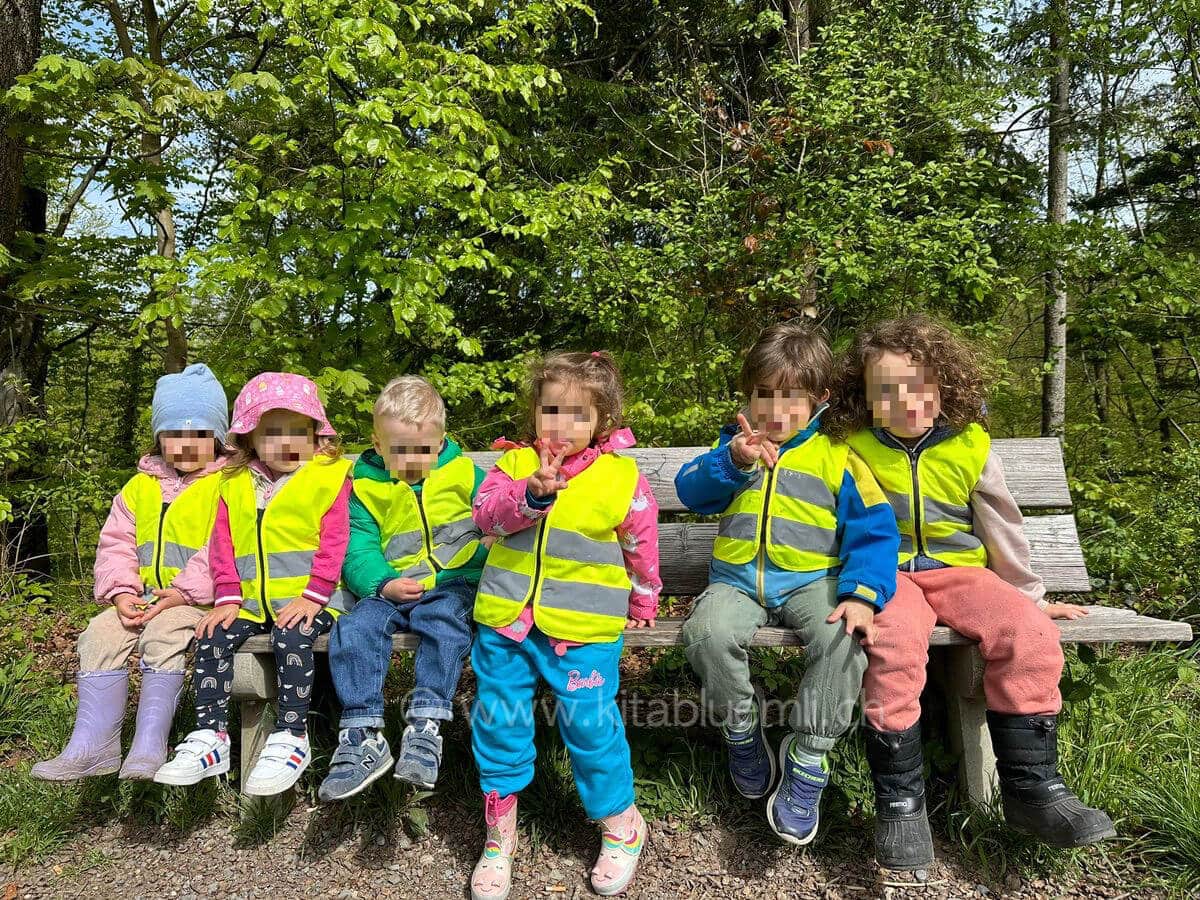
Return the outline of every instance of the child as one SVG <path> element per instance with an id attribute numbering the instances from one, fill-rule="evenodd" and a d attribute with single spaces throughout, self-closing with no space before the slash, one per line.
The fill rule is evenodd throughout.
<path id="1" fill-rule="evenodd" d="M 620 894 L 633 878 L 646 835 L 646 824 L 635 805 L 630 753 L 616 701 L 624 627 L 653 627 L 661 585 L 658 568 L 657 504 L 635 461 L 614 452 L 634 445 L 633 434 L 621 427 L 622 389 L 616 365 L 608 353 L 558 353 L 536 363 L 531 372 L 534 447 L 497 442 L 510 448 L 486 477 L 474 504 L 474 518 L 485 534 L 496 536 L 480 584 L 473 617 L 480 624 L 471 659 L 477 679 L 477 699 L 472 716 L 472 744 L 485 796 L 486 843 L 471 880 L 471 895 L 475 899 L 507 897 L 516 842 L 516 795 L 533 779 L 535 758 L 532 701 L 539 678 L 547 682 L 556 699 L 559 730 L 569 751 L 584 810 L 603 827 L 602 848 L 590 875 L 593 888 L 602 895 Z"/>
<path id="2" fill-rule="evenodd" d="M 860 643 L 869 645 L 874 635 L 873 617 L 895 591 L 894 557 L 899 539 L 889 505 L 866 466 L 846 445 L 832 442 L 820 429 L 833 377 L 832 353 L 819 331 L 803 323 L 791 322 L 766 328 L 746 356 L 740 378 L 749 411 L 722 430 L 714 449 L 686 464 L 675 477 L 678 496 L 693 512 L 721 515 L 707 589 L 699 597 L 681 632 L 686 654 L 703 683 L 708 708 L 719 723 L 728 748 L 730 774 L 739 793 L 754 800 L 768 795 L 776 781 L 776 764 L 750 677 L 747 649 L 757 629 L 769 624 L 794 628 L 806 646 L 807 667 L 787 720 L 792 732 L 780 745 L 777 763 L 784 773 L 766 805 L 770 826 L 781 839 L 796 846 L 811 843 L 818 829 L 820 796 L 830 780 L 825 756 L 851 725 L 867 660 Z"/>
<path id="3" fill-rule="evenodd" d="M 877 791 L 876 858 L 882 867 L 896 869 L 925 868 L 934 858 L 924 803 L 919 699 L 925 682 L 929 640 L 935 624 L 945 624 L 976 642 L 986 663 L 984 686 L 1006 820 L 1054 846 L 1079 846 L 1115 835 L 1111 821 L 1103 812 L 1086 807 L 1065 785 L 1056 767 L 1056 729 L 1063 656 L 1054 619 L 1073 619 L 1087 613 L 1082 607 L 1045 601 L 1042 580 L 1031 571 L 1021 513 L 1007 488 L 1000 459 L 992 452 L 984 421 L 984 382 L 977 354 L 942 325 L 918 315 L 877 324 L 857 337 L 845 362 L 838 415 L 840 431 L 871 468 L 890 501 L 901 531 L 897 594 L 876 621 L 878 629 L 864 683 L 867 751 Z"/>
<path id="4" fill-rule="evenodd" d="M 336 587 L 348 539 L 349 462 L 342 459 L 315 384 L 301 375 L 265 372 L 249 381 L 234 402 L 234 455 L 222 475 L 210 553 L 215 599 L 214 609 L 196 627 L 195 683 L 197 726 L 176 749 L 176 755 L 156 772 L 155 782 L 185 786 L 228 771 L 230 744 L 227 727 L 234 652 L 251 636 L 269 633 L 278 669 L 279 692 L 276 725 L 242 789 L 250 795 L 271 795 L 290 789 L 310 763 L 310 748 L 305 725 L 314 677 L 313 641 L 332 628 L 336 616 L 350 606 L 350 598 Z"/>
<path id="5" fill-rule="evenodd" d="M 207 546 L 216 512 L 218 479 L 210 476 L 224 463 L 222 448 L 228 423 L 228 405 L 224 390 L 206 365 L 196 364 L 157 380 L 150 419 L 155 449 L 140 459 L 137 472 L 116 496 L 100 535 L 94 569 L 96 602 L 111 605 L 93 619 L 79 638 L 78 711 L 72 738 L 60 756 L 34 765 L 31 775 L 44 780 L 67 781 L 119 771 L 122 779 L 151 779 L 167 756 L 167 740 L 184 678 L 185 654 L 196 626 L 213 600 Z M 140 655 L 141 687 L 134 739 L 126 760 L 121 764 L 120 739 L 128 688 L 127 658 L 135 651 Z"/>
<path id="6" fill-rule="evenodd" d="M 452 703 L 472 639 L 470 616 L 486 552 L 471 514 L 471 504 L 484 475 L 445 434 L 445 407 L 442 398 L 424 378 L 409 376 L 391 380 L 374 404 L 373 446 L 356 461 L 350 508 L 350 542 L 342 574 L 346 587 L 361 599 L 350 614 L 339 619 L 330 639 L 330 667 L 342 707 L 340 743 L 318 796 L 324 801 L 353 797 L 386 772 L 393 760 L 383 733 L 383 686 L 392 656 L 392 635 L 407 630 L 421 637 L 414 661 L 415 685 L 409 700 L 395 777 L 431 790 L 437 781 L 442 749 L 438 723 L 452 719 Z"/>

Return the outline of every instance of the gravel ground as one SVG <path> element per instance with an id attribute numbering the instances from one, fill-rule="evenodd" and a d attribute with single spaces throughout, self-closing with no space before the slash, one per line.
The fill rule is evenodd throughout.
<path id="1" fill-rule="evenodd" d="M 432 803 L 427 836 L 413 842 L 401 831 L 385 836 L 329 831 L 317 811 L 297 806 L 272 843 L 241 847 L 225 823 L 183 835 L 134 830 L 118 824 L 90 829 L 71 846 L 41 864 L 9 874 L 3 900 L 22 897 L 155 898 L 251 897 L 296 898 L 318 896 L 349 898 L 387 896 L 434 898 L 464 896 L 482 832 L 469 809 Z M 1145 897 L 1153 894 L 1130 886 L 1119 873 L 1093 868 L 1083 881 L 1070 877 L 1023 882 L 1011 874 L 1005 884 L 983 884 L 943 847 L 924 887 L 895 876 L 885 877 L 872 861 L 868 834 L 807 853 L 717 826 L 698 831 L 667 821 L 654 822 L 637 880 L 627 896 L 646 898 L 715 897 L 795 898 L 1008 897 Z M 526 831 L 518 855 L 512 897 L 591 897 L 586 877 L 597 838 L 583 822 L 579 830 L 546 838 L 539 846 L 531 846 Z"/>

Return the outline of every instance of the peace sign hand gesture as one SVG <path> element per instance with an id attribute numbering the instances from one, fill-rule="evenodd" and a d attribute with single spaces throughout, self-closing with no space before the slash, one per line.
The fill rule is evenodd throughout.
<path id="1" fill-rule="evenodd" d="M 567 487 L 567 478 L 561 473 L 560 468 L 568 448 L 565 447 L 552 457 L 548 448 L 539 449 L 539 456 L 541 463 L 540 469 L 528 477 L 527 482 L 528 489 L 533 497 L 540 499 L 550 496 Z"/>
<path id="2" fill-rule="evenodd" d="M 752 429 L 744 414 L 739 413 L 737 421 L 741 431 L 734 436 L 729 445 L 732 459 L 739 468 L 749 468 L 761 460 L 768 468 L 773 468 L 778 459 L 778 448 L 774 443 L 760 433 Z"/>

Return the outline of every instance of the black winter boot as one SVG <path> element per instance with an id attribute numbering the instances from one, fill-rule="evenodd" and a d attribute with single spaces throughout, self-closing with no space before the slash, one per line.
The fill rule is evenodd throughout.
<path id="1" fill-rule="evenodd" d="M 1096 843 L 1116 836 L 1112 820 L 1102 811 L 1088 807 L 1066 786 L 1057 769 L 1057 717 L 1008 715 L 988 711 L 987 718 L 997 764 L 1005 817 L 1010 827 L 1030 834 L 1046 844 L 1057 847 L 1075 847 Z"/>
<path id="2" fill-rule="evenodd" d="M 871 768 L 876 794 L 876 858 L 879 865 L 886 869 L 907 871 L 928 868 L 933 860 L 933 845 L 926 811 L 920 723 L 916 723 L 904 732 L 881 732 L 864 725 L 867 758 Z"/>

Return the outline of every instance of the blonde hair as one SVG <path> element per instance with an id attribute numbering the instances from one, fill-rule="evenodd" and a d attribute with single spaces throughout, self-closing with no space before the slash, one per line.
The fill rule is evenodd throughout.
<path id="1" fill-rule="evenodd" d="M 832 386 L 834 374 L 834 360 L 823 331 L 820 327 L 800 320 L 793 320 L 766 327 L 745 356 L 741 373 L 740 386 L 747 398 L 751 397 L 756 386 L 765 385 L 788 389 L 801 389 L 816 399 Z"/>
<path id="2" fill-rule="evenodd" d="M 432 422 L 445 431 L 446 411 L 444 400 L 430 382 L 419 376 L 407 375 L 392 379 L 382 390 L 373 407 L 373 417 L 395 419 L 405 424 L 419 426 Z"/>
<path id="3" fill-rule="evenodd" d="M 535 419 L 544 386 L 549 382 L 577 386 L 587 391 L 598 413 L 598 423 L 592 440 L 608 435 L 623 425 L 623 404 L 624 392 L 620 374 L 615 361 L 611 355 L 603 351 L 588 352 L 557 352 L 533 361 L 529 368 L 531 383 L 528 428 L 530 438 L 536 437 Z"/>

